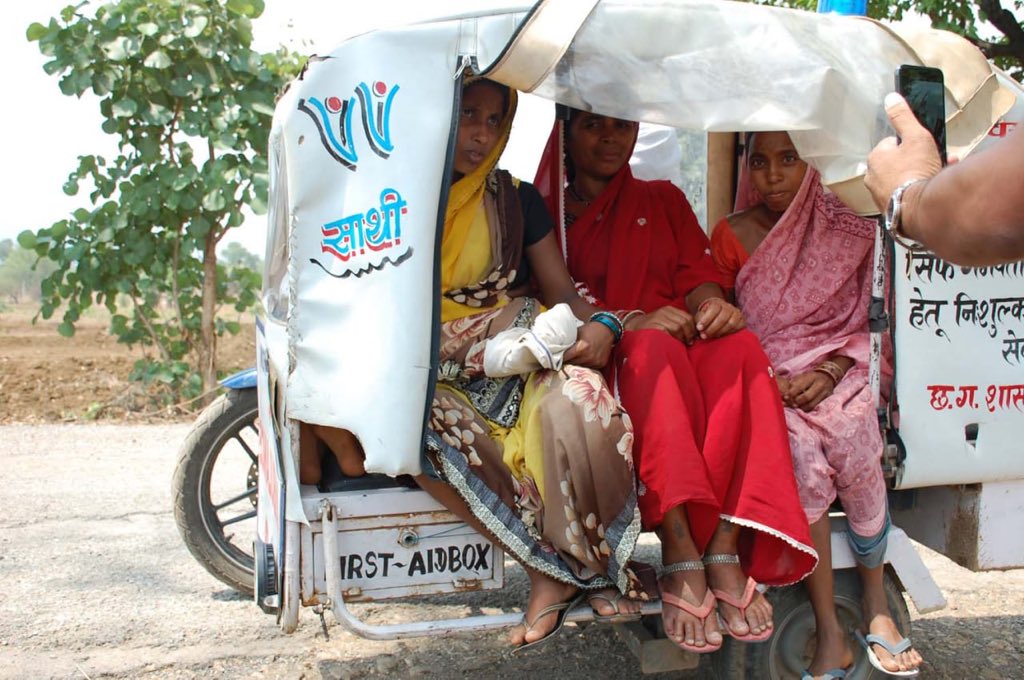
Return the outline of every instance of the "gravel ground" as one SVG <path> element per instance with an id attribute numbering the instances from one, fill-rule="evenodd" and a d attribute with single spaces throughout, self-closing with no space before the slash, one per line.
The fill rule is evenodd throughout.
<path id="1" fill-rule="evenodd" d="M 45 426 L 0 426 L 0 590 L 0 678 L 227 678 L 500 677 L 556 675 L 565 680 L 636 677 L 639 673 L 635 657 L 607 626 L 568 627 L 560 638 L 524 658 L 508 656 L 501 633 L 373 643 L 350 635 L 328 619 L 329 640 L 310 610 L 302 611 L 299 630 L 289 637 L 278 631 L 273 619 L 208 575 L 191 557 L 179 539 L 171 513 L 170 482 L 178 447 L 189 426 L 49 425 Z M 948 609 L 923 616 L 914 613 L 914 640 L 927 661 L 924 678 L 1023 678 L 1024 669 L 1024 570 L 975 574 L 924 548 L 918 548 L 950 603 Z M 525 598 L 525 576 L 510 562 L 505 590 L 464 596 L 368 605 L 360 613 L 376 621 L 398 621 L 411 616 L 458 616 L 471 611 L 516 611 Z M 693 680 L 712 678 L 706 663 L 699 669 L 671 676 Z"/>

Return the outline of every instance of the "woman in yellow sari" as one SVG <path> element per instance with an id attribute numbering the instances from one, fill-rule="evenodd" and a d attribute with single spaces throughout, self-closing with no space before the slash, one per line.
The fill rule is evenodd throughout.
<path id="1" fill-rule="evenodd" d="M 512 642 L 522 648 L 548 639 L 559 630 L 569 609 L 586 593 L 600 618 L 638 617 L 637 599 L 643 597 L 636 575 L 627 565 L 640 530 L 632 458 L 632 431 L 628 420 L 596 370 L 605 364 L 617 335 L 614 318 L 580 299 L 561 259 L 546 209 L 536 189 L 495 167 L 508 139 L 516 106 L 516 93 L 490 80 L 468 79 L 464 86 L 451 189 L 446 214 L 441 254 L 442 312 L 439 375 L 429 424 L 428 449 L 438 478 L 423 474 L 418 480 L 424 488 L 477 529 L 491 534 L 528 570 L 532 589 L 522 624 L 512 633 Z M 529 280 L 531 271 L 546 305 L 567 303 L 577 319 L 596 318 L 581 326 L 561 368 L 494 379 L 483 372 L 487 341 L 505 329 L 530 328 L 542 305 L 530 297 L 509 298 L 508 291 Z"/>

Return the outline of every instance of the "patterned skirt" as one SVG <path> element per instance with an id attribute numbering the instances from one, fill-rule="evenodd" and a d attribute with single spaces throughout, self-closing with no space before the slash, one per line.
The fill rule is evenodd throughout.
<path id="1" fill-rule="evenodd" d="M 629 596 L 643 598 L 639 581 L 629 563 L 640 529 L 632 454 L 632 426 L 598 372 L 568 364 L 558 371 L 539 371 L 523 376 L 488 378 L 483 371 L 483 353 L 487 339 L 511 327 L 529 327 L 539 311 L 539 304 L 531 298 L 516 298 L 504 306 L 442 324 L 440 376 L 434 396 L 427 440 L 430 457 L 439 475 L 456 489 L 476 516 L 519 563 L 555 579 L 587 590 L 614 586 Z"/>

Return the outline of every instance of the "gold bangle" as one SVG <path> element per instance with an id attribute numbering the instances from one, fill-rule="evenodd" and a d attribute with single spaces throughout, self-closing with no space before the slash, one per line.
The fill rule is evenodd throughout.
<path id="1" fill-rule="evenodd" d="M 839 383 L 845 375 L 845 371 L 835 362 L 830 360 L 826 360 L 813 369 L 816 372 L 820 372 L 826 375 L 832 379 L 834 385 L 838 385 Z"/>

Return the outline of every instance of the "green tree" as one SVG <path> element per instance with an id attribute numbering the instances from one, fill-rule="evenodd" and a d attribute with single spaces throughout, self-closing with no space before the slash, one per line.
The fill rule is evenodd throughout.
<path id="1" fill-rule="evenodd" d="M 1024 0 L 868 0 L 868 15 L 876 19 L 900 21 L 905 13 L 912 12 L 930 17 L 933 27 L 958 33 L 974 43 L 985 55 L 1018 81 L 1024 80 L 1024 25 L 1016 18 L 1024 15 Z M 819 0 L 753 0 L 759 4 L 791 7 L 815 11 Z M 1001 34 L 994 38 L 982 38 L 978 32 L 979 25 L 986 21 Z"/>
<path id="2" fill-rule="evenodd" d="M 261 271 L 263 266 L 263 262 L 261 258 L 247 249 L 241 244 L 237 242 L 231 242 L 226 245 L 220 255 L 220 259 L 229 271 L 241 267 L 243 267 L 255 272 Z"/>
<path id="3" fill-rule="evenodd" d="M 79 97 L 90 90 L 98 97 L 103 131 L 117 137 L 119 152 L 112 160 L 96 155 L 81 155 L 63 190 L 76 196 L 83 185 L 90 187 L 89 203 L 47 228 L 19 234 L 19 244 L 55 261 L 60 268 L 42 283 L 41 315 L 47 319 L 63 306 L 62 334 L 71 335 L 82 311 L 94 303 L 106 305 L 112 314 L 111 332 L 127 344 L 141 343 L 153 349 L 150 360 L 137 365 L 133 377 L 168 386 L 169 397 L 194 396 L 214 386 L 216 338 L 224 332 L 238 332 L 238 323 L 217 322 L 218 307 L 228 304 L 240 312 L 252 307 L 257 297 L 253 286 L 228 286 L 215 249 L 228 230 L 241 224 L 246 203 L 257 213 L 265 212 L 267 181 L 266 150 L 275 96 L 298 71 L 299 61 L 284 49 L 263 55 L 252 50 L 252 20 L 263 12 L 263 0 L 119 0 L 84 13 L 88 1 L 64 8 L 58 17 L 28 26 L 27 35 L 49 59 L 43 70 L 58 77 L 62 93 Z M 130 301 L 131 312 L 120 314 L 115 301 L 120 294 Z"/>
<path id="4" fill-rule="evenodd" d="M 0 300 L 5 299 L 16 304 L 25 300 L 39 301 L 41 297 L 41 282 L 56 270 L 56 264 L 47 259 L 43 259 L 33 251 L 18 247 L 4 248 L 5 244 L 10 245 L 10 240 L 0 241 Z"/>

